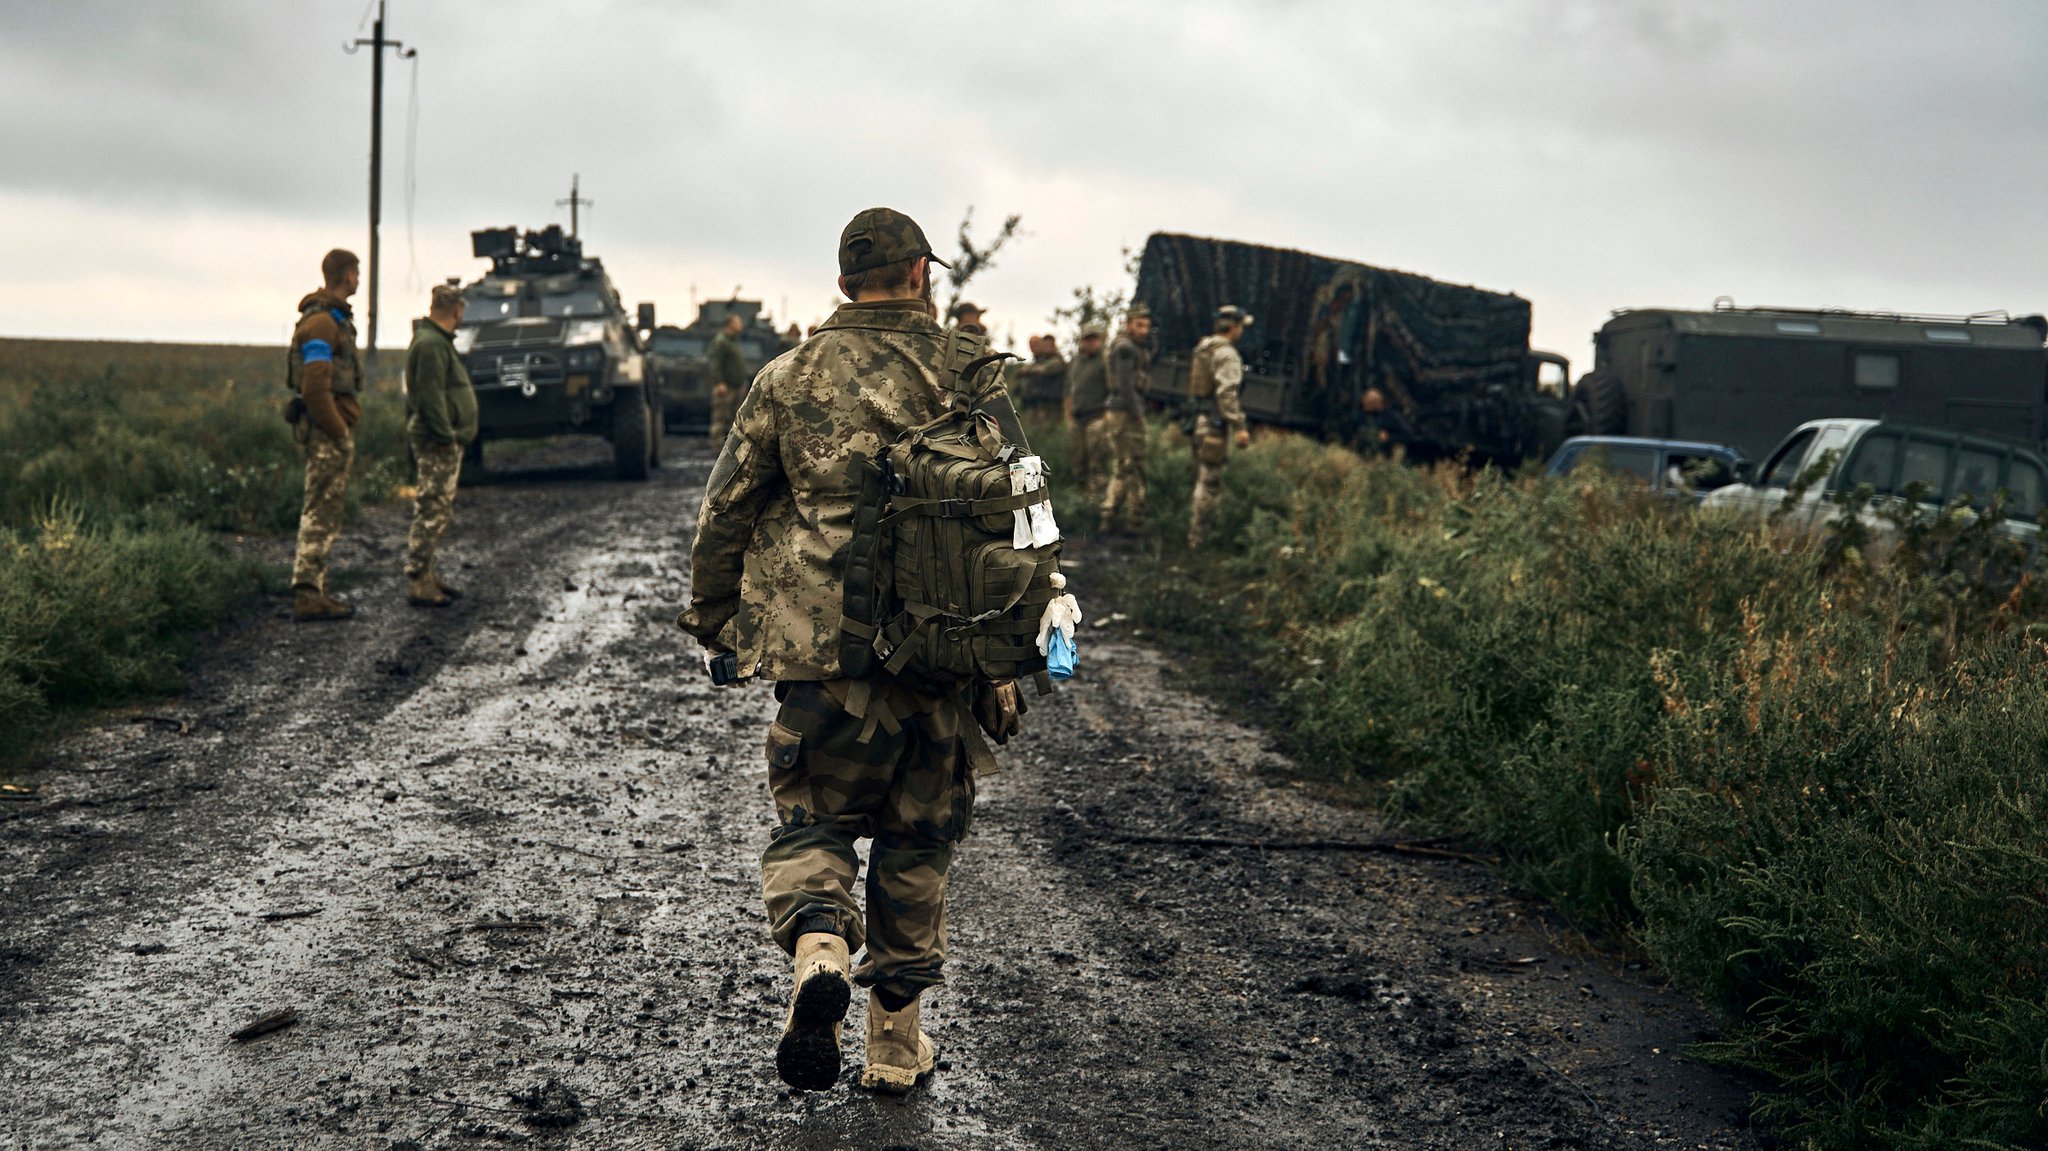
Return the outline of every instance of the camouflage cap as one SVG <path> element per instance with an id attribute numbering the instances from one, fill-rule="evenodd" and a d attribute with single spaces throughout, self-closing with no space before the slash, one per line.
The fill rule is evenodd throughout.
<path id="1" fill-rule="evenodd" d="M 1233 304 L 1227 304 L 1218 308 L 1214 319 L 1219 323 L 1235 323 L 1250 326 L 1254 321 L 1254 316 Z"/>
<path id="2" fill-rule="evenodd" d="M 986 310 L 979 305 L 968 301 L 960 301 L 950 308 L 949 316 L 956 320 L 966 314 L 982 315 Z"/>
<path id="3" fill-rule="evenodd" d="M 1102 337 L 1106 335 L 1106 325 L 1101 321 L 1097 320 L 1088 322 L 1081 327 L 1080 334 L 1082 338 L 1097 337 Z"/>
<path id="4" fill-rule="evenodd" d="M 1150 319 L 1152 314 L 1148 306 L 1141 303 L 1131 305 L 1126 314 L 1126 320 Z"/>
<path id="5" fill-rule="evenodd" d="M 936 256 L 920 226 L 907 215 L 888 208 L 871 208 L 858 213 L 843 229 L 839 243 L 839 262 L 841 275 L 849 275 L 905 260 L 923 257 L 942 267 L 951 266 Z"/>

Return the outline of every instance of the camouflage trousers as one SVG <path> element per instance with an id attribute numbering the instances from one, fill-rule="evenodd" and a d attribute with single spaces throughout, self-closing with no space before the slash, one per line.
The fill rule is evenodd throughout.
<path id="1" fill-rule="evenodd" d="M 975 790 L 961 725 L 974 722 L 959 702 L 915 694 L 888 681 L 871 681 L 875 698 L 868 711 L 888 708 L 888 723 L 872 723 L 848 712 L 849 698 L 859 681 L 789 681 L 777 685 L 782 704 L 767 738 L 769 781 L 779 825 L 762 857 L 764 896 L 775 942 L 791 953 L 802 934 L 827 930 L 844 936 L 851 951 L 866 945 L 866 954 L 854 974 L 856 982 L 906 997 L 941 982 L 946 946 L 945 893 L 954 848 L 969 826 Z M 860 867 L 854 842 L 871 838 L 863 913 L 852 892 Z"/>
<path id="2" fill-rule="evenodd" d="M 1145 518 L 1147 425 L 1142 415 L 1119 411 L 1108 411 L 1102 416 L 1103 438 L 1109 448 L 1111 460 L 1108 486 L 1100 508 L 1101 526 L 1106 531 L 1121 511 L 1126 526 L 1136 529 L 1142 526 Z"/>
<path id="3" fill-rule="evenodd" d="M 710 403 L 709 438 L 714 448 L 721 447 L 728 435 L 743 396 L 738 389 L 728 388 L 722 398 L 718 393 L 718 389 L 714 386 Z"/>
<path id="4" fill-rule="evenodd" d="M 354 438 L 335 439 L 308 422 L 301 426 L 300 447 L 305 463 L 304 498 L 292 578 L 293 588 L 325 591 L 328 557 L 343 525 L 347 485 L 354 457 Z"/>
<path id="5" fill-rule="evenodd" d="M 1201 547 L 1214 520 L 1217 507 L 1221 503 L 1223 470 L 1228 457 L 1229 445 L 1225 430 L 1207 417 L 1201 417 L 1190 439 L 1195 468 L 1194 486 L 1191 497 L 1191 509 L 1188 546 L 1192 549 Z"/>
<path id="6" fill-rule="evenodd" d="M 1098 412 L 1077 419 L 1070 423 L 1070 452 L 1069 469 L 1075 482 L 1085 491 L 1092 493 L 1100 490 L 1106 482 L 1113 466 L 1113 449 L 1109 442 L 1104 413 Z"/>
<path id="7" fill-rule="evenodd" d="M 454 502 L 462 463 L 463 445 L 455 443 L 440 443 L 415 440 L 413 446 L 417 469 L 417 489 L 404 569 L 408 577 L 421 576 L 433 570 L 439 544 L 452 524 Z"/>

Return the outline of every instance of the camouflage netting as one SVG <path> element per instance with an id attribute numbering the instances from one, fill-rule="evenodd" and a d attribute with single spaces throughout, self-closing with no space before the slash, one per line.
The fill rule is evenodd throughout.
<path id="1" fill-rule="evenodd" d="M 1526 369 L 1531 306 L 1522 298 L 1360 264 L 1244 243 L 1162 233 L 1152 235 L 1145 246 L 1135 298 L 1152 309 L 1162 358 L 1181 357 L 1209 330 L 1215 308 L 1233 302 L 1257 317 L 1240 346 L 1249 372 L 1288 381 L 1270 393 L 1280 410 L 1253 414 L 1258 418 L 1342 434 L 1366 385 L 1378 385 L 1420 440 L 1440 440 L 1449 449 L 1517 435 L 1510 413 L 1488 411 L 1490 396 L 1521 391 Z"/>

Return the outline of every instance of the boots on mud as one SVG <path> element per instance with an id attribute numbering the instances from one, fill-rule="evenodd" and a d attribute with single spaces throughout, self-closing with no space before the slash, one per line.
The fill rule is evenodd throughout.
<path id="1" fill-rule="evenodd" d="M 908 1092 L 935 1067 L 935 1048 L 919 1026 L 919 1004 L 915 998 L 899 1010 L 891 1011 L 884 1006 L 879 992 L 871 991 L 867 1017 L 866 1064 L 860 1079 L 861 1087 L 868 1090 L 899 1095 Z"/>
<path id="2" fill-rule="evenodd" d="M 322 589 L 305 587 L 295 587 L 292 617 L 295 622 L 311 622 L 345 620 L 356 614 L 353 605 L 330 595 Z"/>
<path id="3" fill-rule="evenodd" d="M 430 571 L 409 577 L 407 599 L 412 606 L 430 608 L 447 607 L 453 599 L 444 592 Z"/>
<path id="4" fill-rule="evenodd" d="M 834 933 L 816 932 L 800 935 L 794 954 L 794 994 L 776 1054 L 777 1071 L 784 1082 L 799 1090 L 823 1091 L 835 1085 L 840 1073 L 840 1028 L 850 1002 L 849 952 L 846 940 Z"/>

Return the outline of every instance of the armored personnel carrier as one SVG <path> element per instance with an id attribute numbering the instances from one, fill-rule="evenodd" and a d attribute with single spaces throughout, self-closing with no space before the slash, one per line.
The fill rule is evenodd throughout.
<path id="1" fill-rule="evenodd" d="M 1240 399 L 1253 422 L 1299 429 L 1334 441 L 1399 446 L 1416 461 L 1452 457 L 1510 465 L 1549 455 L 1566 436 L 1568 363 L 1562 356 L 1529 349 L 1530 303 L 1516 296 L 1310 254 L 1238 242 L 1162 233 L 1147 239 L 1134 298 L 1152 310 L 1156 351 L 1150 384 L 1151 397 L 1171 409 L 1185 396 L 1188 358 L 1194 345 L 1210 332 L 1214 313 L 1223 304 L 1237 304 L 1256 317 L 1238 344 L 1246 369 Z"/>
<path id="2" fill-rule="evenodd" d="M 479 396 L 480 430 L 470 461 L 480 466 L 485 440 L 583 433 L 610 441 L 619 478 L 641 480 L 661 461 L 660 391 L 647 376 L 640 327 L 653 325 L 652 305 L 641 305 L 638 319 L 625 311 L 617 291 L 598 259 L 584 256 L 580 240 L 554 225 L 537 232 L 500 228 L 472 232 L 474 256 L 492 261 L 489 273 L 463 288 L 467 311 L 454 339 Z"/>
<path id="3" fill-rule="evenodd" d="M 2040 443 L 2048 431 L 2048 320 L 2038 315 L 2013 319 L 2003 312 L 1951 317 L 1786 308 L 1739 308 L 1724 300 L 1709 311 L 1641 309 L 1617 311 L 1595 336 L 1595 364 L 1574 388 L 1575 429 L 1591 434 L 1673 437 L 1731 443 L 1757 460 L 1792 429 L 1808 421 L 1835 418 L 1910 420 Z"/>
<path id="4" fill-rule="evenodd" d="M 708 365 L 708 348 L 730 315 L 739 315 L 743 325 L 738 337 L 747 365 L 756 372 L 789 345 L 761 313 L 762 302 L 735 298 L 701 303 L 696 320 L 684 327 L 668 325 L 655 329 L 648 342 L 650 376 L 664 399 L 666 427 L 676 431 L 705 432 L 709 429 L 711 393 Z"/>

